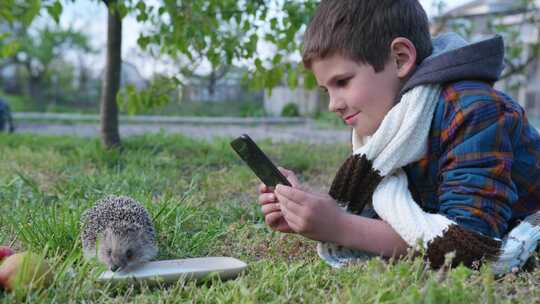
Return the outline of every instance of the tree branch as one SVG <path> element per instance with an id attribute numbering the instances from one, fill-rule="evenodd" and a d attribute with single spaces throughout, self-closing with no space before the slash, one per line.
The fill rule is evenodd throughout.
<path id="1" fill-rule="evenodd" d="M 500 78 L 500 80 L 507 78 L 513 75 L 514 74 L 523 72 L 528 66 L 528 65 L 534 61 L 538 58 L 538 54 L 534 54 L 530 56 L 524 61 L 524 62 L 517 65 L 515 65 L 509 61 L 510 60 L 505 59 L 505 63 L 508 63 L 509 69 L 508 71 L 503 74 Z"/>

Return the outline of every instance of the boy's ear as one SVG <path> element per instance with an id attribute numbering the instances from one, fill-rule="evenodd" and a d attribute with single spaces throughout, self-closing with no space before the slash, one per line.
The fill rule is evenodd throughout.
<path id="1" fill-rule="evenodd" d="M 391 59 L 395 65 L 396 70 L 398 78 L 404 78 L 408 76 L 413 71 L 416 66 L 416 55 L 417 57 L 416 49 L 414 45 L 409 39 L 401 37 L 396 37 L 392 42 L 390 47 L 391 53 Z"/>

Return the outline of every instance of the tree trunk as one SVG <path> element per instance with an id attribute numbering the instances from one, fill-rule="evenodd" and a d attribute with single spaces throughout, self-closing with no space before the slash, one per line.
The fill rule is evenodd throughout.
<path id="1" fill-rule="evenodd" d="M 107 149 L 117 147 L 121 144 L 120 140 L 118 120 L 118 107 L 116 97 L 119 89 L 121 69 L 121 50 L 122 28 L 122 20 L 114 5 L 108 5 L 108 25 L 106 59 L 106 64 L 102 87 L 100 115 L 101 123 L 101 130 L 102 142 Z"/>
<path id="2" fill-rule="evenodd" d="M 212 70 L 209 76 L 208 85 L 208 90 L 210 98 L 211 100 L 214 96 L 216 84 L 216 74 L 214 69 L 212 67 Z"/>
<path id="3" fill-rule="evenodd" d="M 38 77 L 30 75 L 28 78 L 28 95 L 30 96 L 32 104 L 38 107 L 39 109 L 44 111 L 46 108 L 46 103 L 43 97 L 44 95 L 43 93 L 42 78 L 38 76 Z"/>

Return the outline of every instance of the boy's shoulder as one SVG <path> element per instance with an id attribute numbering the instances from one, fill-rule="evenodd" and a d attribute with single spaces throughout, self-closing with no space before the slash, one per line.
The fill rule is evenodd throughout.
<path id="1" fill-rule="evenodd" d="M 441 136 L 440 141 L 447 142 L 460 142 L 473 137 L 477 134 L 483 132 L 490 126 L 496 126 L 498 127 L 489 129 L 494 132 L 507 132 L 514 134 L 520 130 L 526 122 L 525 113 L 522 107 L 509 96 L 502 92 L 495 89 L 488 82 L 465 80 L 443 84 L 440 98 L 436 110 L 432 129 L 434 137 Z"/>
<path id="2" fill-rule="evenodd" d="M 506 113 L 513 113 L 521 115 L 524 112 L 522 107 L 508 95 L 496 89 L 489 83 L 483 81 L 467 80 L 452 82 L 443 84 L 441 94 L 441 105 L 445 109 L 444 113 L 460 111 L 463 114 L 473 112 L 489 110 L 489 112 L 501 114 Z"/>
<path id="3" fill-rule="evenodd" d="M 470 80 L 462 80 L 460 81 L 446 83 L 442 85 L 441 97 L 448 103 L 457 103 L 455 106 L 467 107 L 477 102 L 486 101 L 491 101 L 496 103 L 508 103 L 519 106 L 510 96 L 496 89 L 489 83 L 484 81 Z"/>

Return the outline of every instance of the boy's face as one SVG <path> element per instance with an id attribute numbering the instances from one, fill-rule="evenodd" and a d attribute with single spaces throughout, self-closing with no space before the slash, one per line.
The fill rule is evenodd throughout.
<path id="1" fill-rule="evenodd" d="M 329 110 L 337 114 L 361 136 L 372 135 L 377 129 L 388 111 L 393 107 L 395 99 L 400 90 L 400 82 L 396 66 L 391 63 L 386 64 L 384 70 L 376 73 L 371 65 L 358 63 L 339 54 L 334 54 L 325 58 L 314 60 L 311 67 L 320 87 L 329 93 Z"/>

